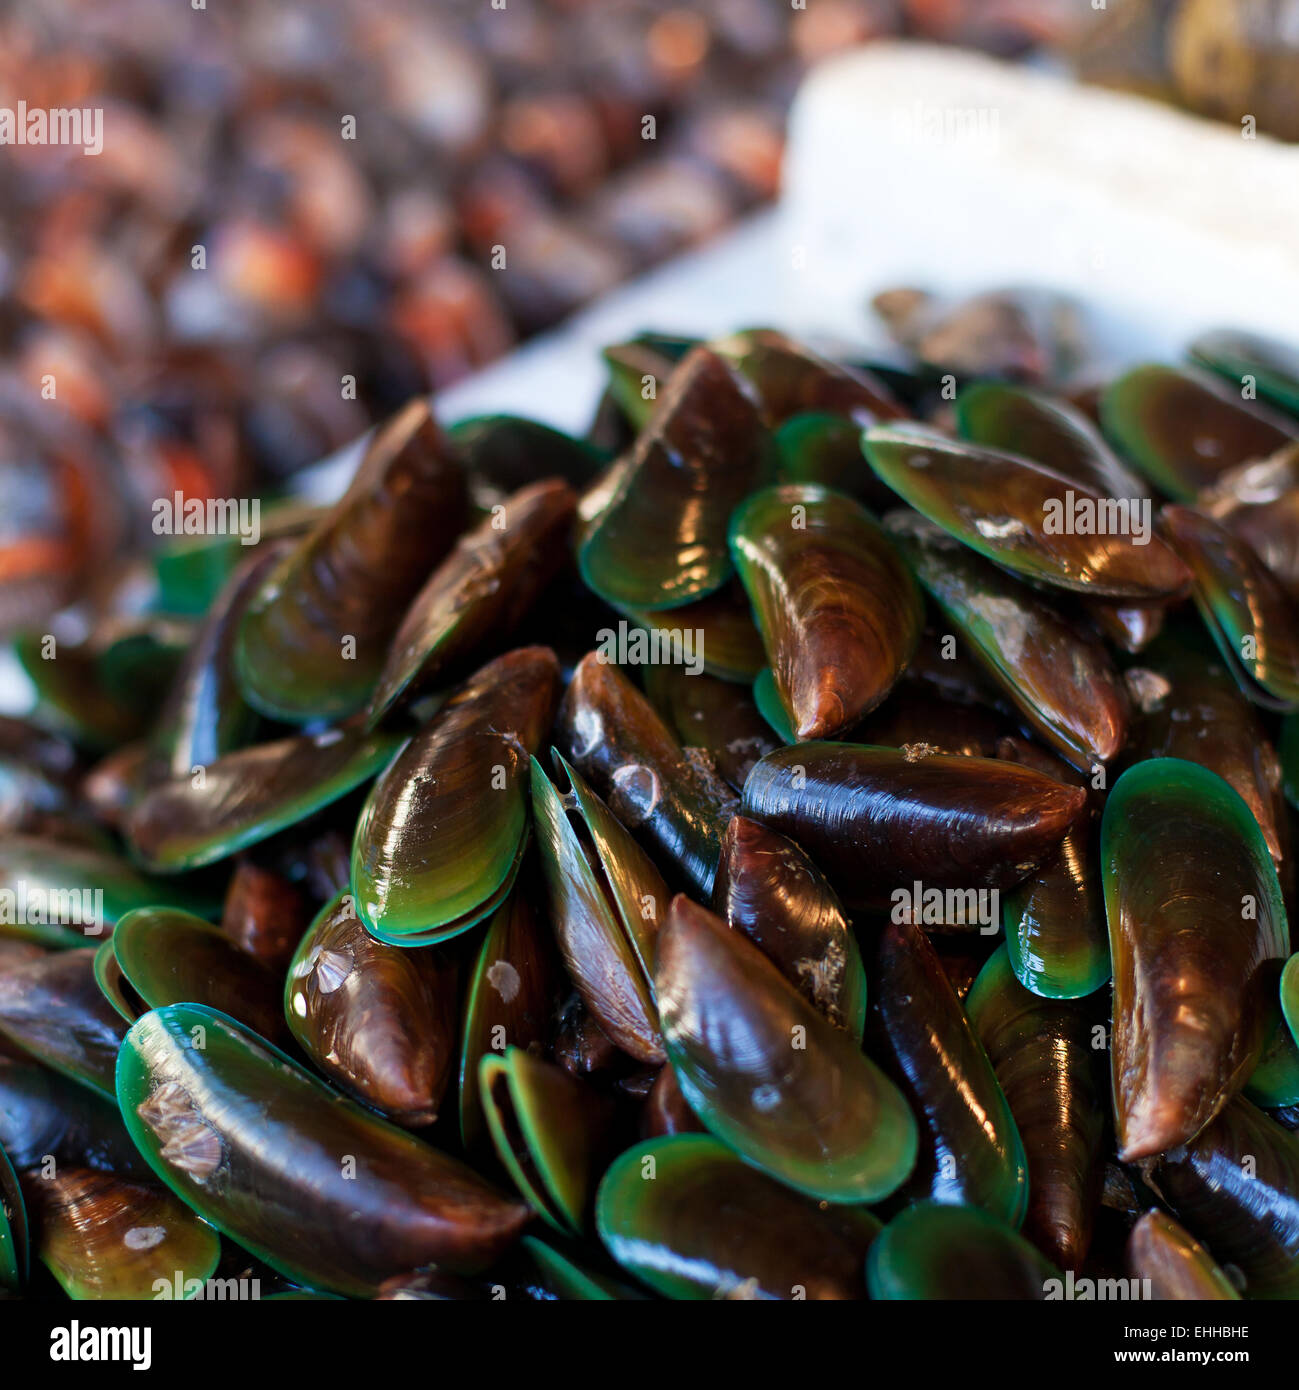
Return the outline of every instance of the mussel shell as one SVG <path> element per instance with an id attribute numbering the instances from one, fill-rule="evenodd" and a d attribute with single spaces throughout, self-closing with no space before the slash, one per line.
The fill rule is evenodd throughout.
<path id="1" fill-rule="evenodd" d="M 860 449 L 861 422 L 848 416 L 817 411 L 807 411 L 790 416 L 773 431 L 773 441 L 777 454 L 777 481 L 782 484 L 815 484 L 830 488 L 872 508 L 890 504 L 893 496 L 866 465 Z"/>
<path id="2" fill-rule="evenodd" d="M 424 401 L 414 401 L 375 434 L 348 492 L 268 574 L 240 623 L 235 652 L 237 675 L 247 701 L 264 714 L 281 720 L 338 719 L 356 710 L 366 699 L 403 610 L 459 531 L 465 512 L 465 478 Z"/>
<path id="3" fill-rule="evenodd" d="M 867 1010 L 867 981 L 855 934 L 832 888 L 805 853 L 792 840 L 749 818 L 734 816 L 726 829 L 714 892 L 714 908 L 730 927 L 745 934 L 820 1012 L 861 1041 Z"/>
<path id="4" fill-rule="evenodd" d="M 1244 1277 L 1244 1295 L 1249 1298 L 1299 1298 L 1299 1137 L 1281 1127 L 1244 1099 L 1236 1096 L 1191 1142 L 1172 1149 L 1147 1166 L 1146 1178 L 1189 1231 L 1208 1244 L 1218 1262 L 1235 1266 Z"/>
<path id="5" fill-rule="evenodd" d="M 1108 385 L 1100 399 L 1103 431 L 1124 458 L 1167 495 L 1187 503 L 1225 472 L 1249 461 L 1268 457 L 1299 434 L 1299 427 L 1266 408 L 1244 401 L 1240 394 L 1215 377 L 1194 369 L 1148 364 L 1131 369 Z"/>
<path id="6" fill-rule="evenodd" d="M 521 1250 L 532 1261 L 543 1288 L 561 1301 L 637 1301 L 646 1297 L 620 1281 L 589 1267 L 566 1250 L 532 1236 L 524 1236 L 520 1243 Z"/>
<path id="7" fill-rule="evenodd" d="M 754 766 L 744 790 L 743 813 L 780 831 L 805 848 L 849 907 L 885 905 L 899 890 L 910 894 L 916 880 L 928 887 L 970 889 L 1008 887 L 1040 864 L 1084 812 L 1087 795 L 1079 788 L 1067 787 L 1031 769 L 992 759 L 910 754 L 906 751 L 845 743 L 814 743 L 777 750 Z"/>
<path id="8" fill-rule="evenodd" d="M 1103 987 L 1111 977 L 1110 951 L 1103 897 L 1093 855 L 1093 830 L 1086 822 L 1069 830 L 1056 853 L 1004 895 L 1003 922 L 1011 965 L 1019 982 L 1029 991 L 1046 999 L 1080 999 Z"/>
<path id="9" fill-rule="evenodd" d="M 501 1195 L 468 1168 L 341 1096 L 293 1064 L 284 1054 L 216 1011 L 178 1004 L 146 1014 L 129 1031 L 118 1060 L 117 1090 L 122 1113 L 134 1141 L 157 1175 L 193 1210 L 295 1283 L 344 1294 L 371 1295 L 384 1279 L 432 1262 L 454 1273 L 476 1273 L 493 1262 L 519 1236 L 527 1209 Z"/>
<path id="10" fill-rule="evenodd" d="M 655 982 L 665 1045 L 682 1091 L 692 1110 L 712 1132 L 756 1166 L 798 1191 L 829 1202 L 871 1202 L 890 1194 L 906 1179 L 916 1161 L 917 1125 L 902 1096 L 846 1033 L 821 1016 L 749 941 L 706 910 L 678 896 L 660 932 Z"/>
<path id="11" fill-rule="evenodd" d="M 1249 546 L 1216 522 L 1191 508 L 1169 505 L 1160 516 L 1171 543 L 1194 574 L 1194 598 L 1201 615 L 1234 677 L 1251 700 L 1267 708 L 1288 711 L 1299 707 L 1299 608 Z"/>
<path id="12" fill-rule="evenodd" d="M 955 398 L 955 418 L 962 437 L 973 443 L 1028 458 L 1103 495 L 1116 498 L 1148 497 L 1150 491 L 1144 479 L 1125 468 L 1087 417 L 1061 399 L 1009 382 L 979 381 L 964 387 Z"/>
<path id="13" fill-rule="evenodd" d="M 0 1146 L 0 1289 L 17 1294 L 26 1285 L 30 1271 L 30 1242 L 25 1203 L 17 1176 L 4 1149 Z"/>
<path id="14" fill-rule="evenodd" d="M 991 956 L 973 985 L 965 1005 L 972 1023 L 989 1056 L 1022 1140 L 1027 1164 L 1027 1204 L 1023 1232 L 1052 1263 L 1066 1269 L 1079 1269 L 1087 1253 L 1100 1197 L 1105 1128 L 1094 1044 L 1099 1027 L 1088 1010 L 1076 1003 L 1041 998 L 1027 990 L 1014 978 L 1006 951 L 1000 948 Z"/>
<path id="15" fill-rule="evenodd" d="M 142 908 L 125 915 L 101 952 L 111 951 L 118 970 L 141 1007 L 126 1016 L 129 1023 L 149 1009 L 175 1003 L 201 1003 L 233 1016 L 270 1041 L 279 1042 L 286 1033 L 280 1006 L 281 983 L 271 970 L 233 943 L 220 929 L 191 914 L 169 908 Z"/>
<path id="16" fill-rule="evenodd" d="M 1243 466 L 1221 477 L 1214 488 L 1199 495 L 1195 505 L 1247 544 L 1295 602 L 1299 604 L 1299 440 L 1270 458 Z"/>
<path id="17" fill-rule="evenodd" d="M 461 1138 L 467 1153 L 473 1155 L 481 1148 L 486 1129 L 479 1080 L 479 1059 L 508 1045 L 539 1053 L 549 1043 L 559 986 L 553 948 L 541 930 L 527 896 L 518 887 L 495 913 L 486 929 L 465 996 L 459 1059 L 459 1115 Z"/>
<path id="18" fill-rule="evenodd" d="M 556 478 L 526 486 L 497 505 L 479 525 L 462 536 L 415 597 L 393 639 L 367 708 L 371 725 L 386 718 L 478 650 L 488 638 L 507 639 L 555 572 L 565 555 L 565 537 L 575 513 L 576 498 L 570 486 Z"/>
<path id="19" fill-rule="evenodd" d="M 953 755 L 976 757 L 996 757 L 999 740 L 1006 735 L 1010 726 L 994 710 L 978 705 L 956 703 L 917 683 L 909 681 L 895 691 L 891 698 L 854 730 L 855 739 L 865 744 L 903 749 L 909 747 Z"/>
<path id="20" fill-rule="evenodd" d="M 114 1068 L 120 1042 L 126 1030 L 124 1022 L 102 993 L 94 976 L 95 947 L 80 947 L 0 967 L 0 1034 L 52 1069 L 110 1098 L 114 1095 Z"/>
<path id="21" fill-rule="evenodd" d="M 341 798 L 371 777 L 391 759 L 400 740 L 391 734 L 367 733 L 357 723 L 312 734 L 300 734 L 230 752 L 196 774 L 159 783 L 140 800 L 128 819 L 127 836 L 136 855 L 149 869 L 172 873 L 216 862 L 265 839 Z"/>
<path id="22" fill-rule="evenodd" d="M 352 850 L 351 887 L 360 919 L 375 936 L 394 945 L 426 945 L 455 935 L 479 922 L 504 900 L 521 864 L 528 830 L 527 799 L 528 758 L 549 728 L 558 682 L 558 663 L 549 648 L 521 648 L 488 663 L 465 682 L 438 715 L 412 738 L 374 784 L 358 820 Z"/>
<path id="23" fill-rule="evenodd" d="M 981 1208 L 924 1202 L 901 1212 L 891 1220 L 874 1243 L 867 1259 L 867 1278 L 870 1297 L 876 1300 L 1044 1300 L 1063 1285 L 1058 1272 L 1028 1241 Z"/>
<path id="24" fill-rule="evenodd" d="M 148 1176 L 148 1170 L 124 1128 L 115 1100 L 107 1101 L 98 1090 L 86 1087 L 29 1058 L 0 1055 L 0 1142 L 18 1171 L 41 1166 L 51 1159 L 57 1166 L 83 1166 L 124 1175 Z"/>
<path id="25" fill-rule="evenodd" d="M 872 1049 L 921 1120 L 919 1154 L 915 1169 L 901 1192 L 907 1199 L 974 1204 L 1015 1228 L 1022 1223 L 1029 1194 L 1027 1161 L 1014 1117 L 989 1059 L 927 938 L 915 924 L 893 922 L 885 926 L 877 941 L 873 965 L 872 1018 L 877 1046 Z"/>
<path id="26" fill-rule="evenodd" d="M 357 918 L 350 894 L 345 891 L 323 907 L 298 945 L 283 988 L 283 1014 L 296 1041 L 313 1063 L 343 1091 L 409 1129 L 433 1124 L 454 1067 L 457 1032 L 456 966 L 435 948 L 406 950 L 377 941 Z"/>
<path id="27" fill-rule="evenodd" d="M 729 534 L 733 561 L 751 599 L 781 700 L 800 739 L 834 737 L 884 700 L 914 653 L 924 619 L 920 597 L 910 574 L 886 536 L 867 512 L 847 496 L 813 484 L 784 484 L 751 495 L 732 515 Z"/>
<path id="28" fill-rule="evenodd" d="M 550 903 L 552 925 L 563 961 L 583 1000 L 609 1038 L 635 1059 L 657 1066 L 665 1060 L 651 982 L 654 941 L 670 893 L 651 860 L 578 774 L 557 756 L 557 773 L 570 790 L 558 791 L 534 758 L 531 777 L 532 807 L 539 854 Z"/>
<path id="29" fill-rule="evenodd" d="M 1198 763 L 1223 777 L 1245 801 L 1257 821 L 1278 868 L 1282 863 L 1287 840 L 1280 768 L 1276 752 L 1266 736 L 1260 716 L 1205 640 L 1193 641 L 1174 628 L 1124 675 L 1141 714 L 1134 722 L 1134 751 L 1138 757 L 1172 757 Z"/>
<path id="30" fill-rule="evenodd" d="M 1111 506 L 1137 507 L 1129 498 L 1114 502 L 1085 484 L 1016 455 L 948 439 L 935 431 L 908 424 L 901 426 L 877 426 L 863 433 L 863 449 L 874 471 L 908 503 L 966 545 L 1030 582 L 1087 596 L 1144 603 L 1179 598 L 1189 590 L 1190 576 L 1175 554 L 1152 532 L 1142 544 L 1136 532 L 1102 525 Z M 1081 501 L 1089 508 L 1099 534 L 1089 534 L 1070 525 Z"/>
<path id="31" fill-rule="evenodd" d="M 695 750 L 683 750 L 646 698 L 621 671 L 593 651 L 580 661 L 561 703 L 555 729 L 561 749 L 643 847 L 680 880 L 705 898 L 711 891 L 723 832 L 735 799 L 705 755 Z"/>
<path id="32" fill-rule="evenodd" d="M 831 361 L 806 346 L 772 329 L 753 329 L 710 343 L 711 348 L 730 362 L 752 386 L 760 401 L 764 421 L 772 427 L 798 414 L 811 411 L 832 413 L 864 424 L 902 418 L 907 414 L 882 380 L 866 369 Z"/>
<path id="33" fill-rule="evenodd" d="M 311 918 L 302 893 L 286 877 L 245 857 L 237 860 L 227 888 L 220 928 L 233 942 L 276 972 L 285 970 Z"/>
<path id="34" fill-rule="evenodd" d="M 1153 759 L 1128 769 L 1109 792 L 1103 821 L 1101 855 L 1115 984 L 1111 1062 L 1120 1157 L 1126 1161 L 1157 1153 L 1191 1141 L 1247 1080 L 1263 1049 L 1266 1003 L 1288 950 L 1288 928 L 1280 889 L 1268 848 L 1247 805 L 1224 780 L 1201 766 L 1176 759 Z"/>
<path id="35" fill-rule="evenodd" d="M 1241 330 L 1221 329 L 1201 333 L 1188 348 L 1191 358 L 1239 386 L 1247 376 L 1251 378 L 1260 396 L 1291 414 L 1299 414 L 1299 351 L 1289 344 L 1257 334 Z"/>
<path id="36" fill-rule="evenodd" d="M 216 1231 L 168 1192 L 154 1184 L 144 1184 L 84 1168 L 66 1168 L 49 1177 L 33 1175 L 27 1187 L 40 1231 L 35 1251 L 71 1300 L 142 1300 L 158 1298 L 160 1282 L 170 1289 L 193 1281 L 204 1282 L 217 1270 L 221 1246 Z"/>
<path id="37" fill-rule="evenodd" d="M 516 1047 L 508 1047 L 503 1054 L 485 1053 L 479 1064 L 480 1093 L 497 1154 L 524 1197 L 547 1223 L 562 1233 L 577 1234 L 586 1229 L 597 1182 L 611 1150 L 612 1103 L 589 1085 L 575 1079 L 556 1066 Z"/>
<path id="38" fill-rule="evenodd" d="M 718 355 L 702 347 L 693 349 L 675 370 L 654 414 L 638 440 L 607 501 L 586 529 L 579 551 L 579 562 L 586 584 L 609 603 L 652 610 L 678 607 L 719 589 L 732 574 L 726 544 L 726 528 L 731 512 L 750 492 L 771 480 L 775 458 L 749 388 Z"/>
<path id="39" fill-rule="evenodd" d="M 1034 731 L 1069 761 L 1083 769 L 1111 760 L 1124 744 L 1130 708 L 1126 691 L 1102 643 L 1070 622 L 1033 590 L 963 546 L 941 529 L 909 513 L 891 513 L 885 523 L 898 542 L 927 593 L 968 644 L 979 663 L 1006 692 Z"/>
<path id="40" fill-rule="evenodd" d="M 1151 1209 L 1138 1220 L 1131 1231 L 1126 1250 L 1128 1268 L 1132 1277 L 1143 1281 L 1152 1299 L 1163 1301 L 1240 1300 L 1240 1294 L 1209 1253 L 1173 1218 L 1156 1209 Z"/>
<path id="41" fill-rule="evenodd" d="M 468 475 L 470 492 L 478 505 L 487 509 L 540 478 L 559 477 L 577 490 L 586 486 L 598 475 L 605 461 L 602 452 L 586 441 L 525 417 L 498 414 L 465 418 L 448 427 L 447 434 L 460 455 Z"/>
<path id="42" fill-rule="evenodd" d="M 261 547 L 237 568 L 214 601 L 180 667 L 150 738 L 163 775 L 184 778 L 246 742 L 256 727 L 258 716 L 244 701 L 234 671 L 234 645 L 239 624 L 254 593 L 284 553 L 284 544 Z"/>
<path id="43" fill-rule="evenodd" d="M 736 685 L 701 672 L 696 674 L 678 665 L 656 665 L 645 668 L 646 693 L 684 746 L 702 748 L 711 756 L 719 772 L 736 791 L 741 790 L 753 763 L 779 745 L 755 703 Z"/>
<path id="44" fill-rule="evenodd" d="M 863 1259 L 881 1224 L 863 1208 L 828 1206 L 810 1201 L 748 1166 L 710 1135 L 679 1135 L 647 1141 L 624 1152 L 611 1164 L 598 1190 L 596 1220 L 601 1239 L 621 1266 L 662 1296 L 673 1299 L 853 1300 L 864 1299 Z"/>
<path id="45" fill-rule="evenodd" d="M 0 937 L 16 937 L 56 948 L 75 948 L 99 938 L 129 911 L 139 907 L 164 904 L 206 915 L 216 911 L 218 904 L 195 886 L 145 877 L 122 857 L 96 849 L 27 836 L 5 835 L 0 843 L 0 883 L 15 902 L 25 901 L 26 911 L 0 914 Z M 56 916 L 64 921 L 38 922 L 33 906 L 39 895 L 44 906 L 40 916 Z M 102 903 L 95 898 L 87 911 L 87 892 L 102 892 Z M 26 920 L 5 921 L 4 916 L 22 917 Z M 76 922 L 78 908 L 82 921 Z"/>

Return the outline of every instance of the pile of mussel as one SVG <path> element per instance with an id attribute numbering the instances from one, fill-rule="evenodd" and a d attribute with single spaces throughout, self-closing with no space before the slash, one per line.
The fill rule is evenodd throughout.
<path id="1" fill-rule="evenodd" d="M 37 630 L 14 644 L 36 694 L 31 717 L 0 720 L 0 1289 L 36 1298 L 204 1298 L 218 1284 L 281 1298 L 549 1299 L 1284 1298 L 1299 1296 L 1299 968 L 1287 927 L 1299 787 L 1299 351 L 1236 331 L 1205 334 L 1183 362 L 1088 378 L 1068 314 L 1054 301 L 998 293 L 957 305 L 898 290 L 877 302 L 900 346 L 886 361 L 846 360 L 761 329 L 705 343 L 651 334 L 608 348 L 609 387 L 587 438 L 507 415 L 442 424 L 417 400 L 374 435 L 349 491 L 333 506 L 273 512 L 260 543 L 193 536 L 161 553 L 135 619 L 72 644 Z"/>

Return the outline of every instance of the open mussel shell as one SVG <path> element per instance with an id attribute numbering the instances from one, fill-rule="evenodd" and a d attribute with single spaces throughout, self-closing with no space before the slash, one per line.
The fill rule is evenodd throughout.
<path id="1" fill-rule="evenodd" d="M 867 1010 L 867 981 L 856 937 L 840 903 L 829 883 L 796 843 L 766 826 L 742 816 L 734 816 L 726 829 L 714 892 L 714 908 L 732 929 L 745 934 L 821 1013 L 861 1041 Z"/>
<path id="2" fill-rule="evenodd" d="M 752 329 L 710 343 L 713 350 L 730 362 L 754 389 L 760 401 L 764 422 L 773 427 L 793 416 L 810 411 L 831 413 L 865 424 L 904 417 L 906 412 L 882 381 L 867 369 L 832 361 L 773 329 Z"/>
<path id="3" fill-rule="evenodd" d="M 924 617 L 919 592 L 892 544 L 868 513 L 847 496 L 813 484 L 787 484 L 759 491 L 738 507 L 731 518 L 730 543 L 734 563 L 751 601 L 781 700 L 800 739 L 832 737 L 853 724 L 886 698 L 916 649 Z"/>
<path id="4" fill-rule="evenodd" d="M 110 939 L 101 946 L 94 966 L 102 988 L 107 983 L 114 988 L 105 991 L 116 1009 L 131 1023 L 148 1009 L 174 1003 L 201 1003 L 233 1016 L 270 1041 L 280 1041 L 285 1031 L 281 1012 L 279 979 L 264 965 L 232 942 L 220 929 L 191 914 L 169 908 L 141 908 L 124 916 Z"/>
<path id="5" fill-rule="evenodd" d="M 1243 1277 L 1243 1292 L 1247 1298 L 1294 1299 L 1299 1296 L 1299 1136 L 1280 1126 L 1245 1099 L 1237 1096 L 1194 1138 L 1142 1166 L 1146 1180 L 1192 1234 L 1207 1244 L 1217 1262 L 1235 1267 Z"/>
<path id="6" fill-rule="evenodd" d="M 368 733 L 356 722 L 312 734 L 300 734 L 239 749 L 188 776 L 169 779 L 154 786 L 134 807 L 126 826 L 128 842 L 139 860 L 153 871 L 172 873 L 213 863 L 261 841 L 340 799 L 371 777 L 391 759 L 400 740 L 391 734 Z"/>
<path id="7" fill-rule="evenodd" d="M 0 1146 L 0 1298 L 4 1292 L 17 1293 L 26 1285 L 30 1271 L 30 1240 L 25 1203 L 18 1179 L 4 1148 Z"/>
<path id="8" fill-rule="evenodd" d="M 234 672 L 234 646 L 238 627 L 251 597 L 284 552 L 284 544 L 260 548 L 235 571 L 215 599 L 179 669 L 151 735 L 151 754 L 163 775 L 185 778 L 245 743 L 256 727 L 259 717 L 244 700 Z"/>
<path id="9" fill-rule="evenodd" d="M 1060 1273 L 1025 1239 L 995 1217 L 977 1207 L 924 1202 L 899 1213 L 887 1225 L 872 1246 L 867 1259 L 867 1278 L 870 1297 L 876 1300 L 1044 1300 L 1053 1295 L 1063 1297 Z"/>
<path id="10" fill-rule="evenodd" d="M 722 834 L 734 804 L 734 795 L 702 751 L 683 749 L 648 700 L 618 668 L 593 651 L 579 662 L 561 703 L 555 730 L 561 750 L 607 804 L 615 816 L 672 876 L 705 898 L 712 890 Z"/>
<path id="11" fill-rule="evenodd" d="M 1194 360 L 1240 387 L 1249 379 L 1261 397 L 1293 415 L 1299 415 L 1299 350 L 1290 344 L 1242 330 L 1220 329 L 1202 333 L 1190 344 L 1189 353 Z"/>
<path id="12" fill-rule="evenodd" d="M 488 639 L 506 640 L 558 568 L 565 554 L 565 537 L 575 515 L 576 495 L 562 480 L 549 479 L 522 489 L 496 505 L 477 527 L 463 535 L 417 594 L 394 637 L 367 709 L 371 724 L 379 722 L 429 688 L 443 674 L 477 652 Z"/>
<path id="13" fill-rule="evenodd" d="M 337 719 L 355 711 L 367 698 L 403 611 L 459 531 L 465 514 L 465 477 L 424 401 L 414 401 L 375 434 L 348 492 L 267 575 L 240 623 L 235 652 L 237 675 L 246 700 L 265 715 L 282 720 Z"/>
<path id="14" fill-rule="evenodd" d="M 114 1068 L 119 1045 L 126 1030 L 124 1021 L 100 990 L 94 971 L 95 947 L 82 947 L 0 965 L 0 1036 L 56 1071 L 111 1098 L 114 1093 Z"/>
<path id="15" fill-rule="evenodd" d="M 991 1061 L 1022 1140 L 1027 1164 L 1027 1202 L 1023 1232 L 1054 1264 L 1066 1269 L 1079 1269 L 1087 1253 L 1100 1197 L 1105 1126 L 1094 1044 L 1101 1027 L 1086 1008 L 1074 1002 L 1039 998 L 1015 980 L 1005 948 L 994 951 L 975 981 L 966 1001 L 968 1016 Z"/>
<path id="16" fill-rule="evenodd" d="M 1017 455 L 953 440 L 931 429 L 906 424 L 874 427 L 863 434 L 863 452 L 878 475 L 910 505 L 966 545 L 1033 584 L 1069 591 L 1089 597 L 1148 603 L 1179 598 L 1189 590 L 1190 577 L 1184 565 L 1155 534 L 1141 534 L 1139 505 L 1130 498 L 1110 499 L 1090 486 Z"/>
<path id="17" fill-rule="evenodd" d="M 527 784 L 528 760 L 549 728 L 558 687 L 558 663 L 549 648 L 519 648 L 488 663 L 466 681 L 432 721 L 416 734 L 376 781 L 359 816 L 352 849 L 351 887 L 359 917 L 375 936 L 394 945 L 423 946 L 459 934 L 492 912 L 506 897 L 521 865 L 528 832 Z"/>
<path id="18" fill-rule="evenodd" d="M 552 944 L 540 927 L 527 895 L 517 887 L 488 923 L 465 996 L 459 1058 L 459 1117 L 461 1138 L 466 1152 L 473 1156 L 481 1149 L 486 1130 L 479 1079 L 479 1059 L 508 1045 L 538 1053 L 549 1044 L 560 983 Z"/>
<path id="19" fill-rule="evenodd" d="M 970 890 L 1009 887 L 1043 862 L 1085 810 L 1086 794 L 1023 766 L 993 759 L 955 757 L 847 743 L 810 743 L 777 750 L 755 765 L 744 788 L 742 813 L 780 831 L 804 847 L 849 907 L 885 906 L 902 890 L 909 896 L 916 881 L 930 887 Z"/>
<path id="20" fill-rule="evenodd" d="M 297 947 L 283 988 L 283 1014 L 296 1041 L 313 1063 L 345 1092 L 410 1129 L 434 1123 L 454 1066 L 457 1037 L 456 968 L 436 947 L 408 951 L 376 940 L 358 919 L 350 893 L 343 892 L 323 907 Z"/>
<path id="21" fill-rule="evenodd" d="M 0 905 L 13 904 L 0 913 L 0 938 L 19 938 L 57 949 L 74 948 L 99 940 L 125 913 L 142 906 L 165 904 L 207 915 L 217 913 L 219 902 L 191 884 L 151 878 L 139 872 L 124 858 L 107 851 L 30 836 L 6 835 L 0 843 Z"/>
<path id="22" fill-rule="evenodd" d="M 736 791 L 741 789 L 754 762 L 780 745 L 753 700 L 735 684 L 674 663 L 649 666 L 645 670 L 645 692 L 685 747 L 701 748 L 711 756 L 718 771 Z"/>
<path id="23" fill-rule="evenodd" d="M 922 586 L 965 641 L 983 668 L 1005 690 L 1025 720 L 1042 739 L 1075 766 L 1085 769 L 1113 758 L 1125 742 L 1130 704 L 1123 684 L 1101 641 L 1068 621 L 1038 593 L 962 545 L 938 527 L 911 513 L 894 511 L 884 522 L 904 552 Z"/>
<path id="24" fill-rule="evenodd" d="M 653 610 L 678 607 L 721 588 L 732 572 L 725 531 L 732 510 L 754 489 L 772 480 L 775 456 L 748 386 L 717 353 L 702 347 L 692 350 L 674 372 L 654 414 L 637 441 L 604 506 L 586 528 L 579 550 L 579 565 L 587 585 L 610 604 Z"/>
<path id="25" fill-rule="evenodd" d="M 864 1300 L 863 1258 L 881 1228 L 879 1220 L 863 1208 L 830 1206 L 808 1200 L 747 1165 L 716 1139 L 702 1135 L 679 1135 L 647 1141 L 624 1152 L 610 1166 L 598 1191 L 596 1217 L 600 1237 L 619 1265 L 662 1296 L 679 1300 L 737 1299 L 750 1300 Z"/>
<path id="26" fill-rule="evenodd" d="M 499 1054 L 486 1054 L 479 1063 L 479 1082 L 485 1114 L 498 1157 L 525 1198 L 550 1226 L 563 1233 L 576 1235 L 586 1229 L 598 1179 L 611 1150 L 613 1111 L 609 1099 L 553 1064 L 514 1046 Z"/>
<path id="27" fill-rule="evenodd" d="M 27 1186 L 39 1232 L 35 1253 L 72 1300 L 153 1300 L 165 1284 L 170 1298 L 176 1288 L 198 1287 L 215 1272 L 220 1256 L 220 1240 L 215 1230 L 163 1188 L 88 1169 L 69 1167 L 49 1176 L 33 1174 Z"/>
<path id="28" fill-rule="evenodd" d="M 1258 823 L 1279 871 L 1287 854 L 1286 816 L 1277 754 L 1266 735 L 1258 709 L 1245 695 L 1202 634 L 1178 627 L 1171 629 L 1124 674 L 1139 714 L 1134 721 L 1133 750 L 1138 758 L 1174 757 L 1201 764 L 1225 779 L 1245 801 Z"/>
<path id="29" fill-rule="evenodd" d="M 905 1198 L 977 1205 L 1014 1228 L 1022 1223 L 1028 1198 L 1028 1170 L 1021 1137 L 990 1060 L 951 985 L 934 948 L 916 924 L 892 922 L 885 926 L 875 947 L 871 1013 L 878 1045 L 872 1049 L 921 1119 L 919 1153 L 914 1171 L 901 1192 Z"/>
<path id="30" fill-rule="evenodd" d="M 1206 1249 L 1173 1218 L 1157 1209 L 1151 1209 L 1138 1220 L 1130 1233 L 1126 1249 L 1127 1267 L 1132 1278 L 1142 1281 L 1151 1299 L 1162 1301 L 1239 1300 L 1240 1294 Z"/>
<path id="31" fill-rule="evenodd" d="M 1127 1161 L 1162 1152 L 1191 1140 L 1247 1080 L 1263 1049 L 1266 1003 L 1288 950 L 1288 925 L 1276 872 L 1264 838 L 1246 804 L 1224 780 L 1203 767 L 1177 759 L 1154 759 L 1134 765 L 1116 782 L 1107 800 L 1102 827 L 1101 855 L 1115 985 L 1111 1054 L 1114 1102 L 1120 1157 Z"/>
<path id="32" fill-rule="evenodd" d="M 655 983 L 666 1048 L 686 1101 L 708 1129 L 756 1166 L 802 1193 L 830 1202 L 875 1202 L 897 1189 L 909 1176 L 917 1157 L 916 1121 L 899 1091 L 862 1052 L 847 1032 L 828 1023 L 749 941 L 706 910 L 678 896 L 660 933 Z"/>
<path id="33" fill-rule="evenodd" d="M 962 388 L 954 404 L 956 422 L 962 437 L 976 444 L 1024 457 L 1113 499 L 1149 496 L 1149 488 L 1144 479 L 1125 468 L 1087 417 L 1061 399 L 1009 382 L 979 381 Z"/>
<path id="34" fill-rule="evenodd" d="M 487 415 L 462 419 L 447 428 L 447 435 L 459 453 L 468 476 L 469 490 L 475 502 L 486 510 L 508 500 L 509 496 L 541 478 L 559 478 L 575 489 L 583 489 L 596 478 L 606 461 L 600 450 L 588 443 L 537 421 L 514 415 Z"/>
<path id="35" fill-rule="evenodd" d="M 1123 458 L 1166 494 L 1181 502 L 1192 502 L 1201 490 L 1211 486 L 1221 474 L 1242 464 L 1267 457 L 1299 435 L 1299 426 L 1264 407 L 1244 400 L 1239 389 L 1196 369 L 1146 364 L 1128 371 L 1110 384 L 1099 399 L 1103 430 Z"/>
<path id="36" fill-rule="evenodd" d="M 190 1208 L 286 1277 L 309 1287 L 358 1296 L 372 1294 L 384 1279 L 431 1263 L 455 1273 L 476 1273 L 491 1264 L 515 1241 L 527 1218 L 527 1208 L 504 1197 L 471 1170 L 331 1090 L 248 1030 L 213 1010 L 178 1004 L 148 1013 L 133 1026 L 122 1046 L 117 1073 L 118 1100 L 131 1137 L 156 1173 Z"/>
<path id="37" fill-rule="evenodd" d="M 1192 508 L 1169 505 L 1160 515 L 1170 542 L 1194 574 L 1194 598 L 1200 614 L 1234 676 L 1250 699 L 1268 709 L 1288 711 L 1299 708 L 1299 607 L 1250 547 L 1217 522 Z"/>
<path id="38" fill-rule="evenodd" d="M 655 865 L 580 775 L 556 754 L 558 789 L 534 758 L 531 777 L 532 808 L 539 856 L 549 899 L 551 920 L 561 957 L 586 1006 L 610 1039 L 635 1059 L 654 1066 L 663 1063 L 664 1055 L 651 980 L 655 939 L 670 893 Z"/>

